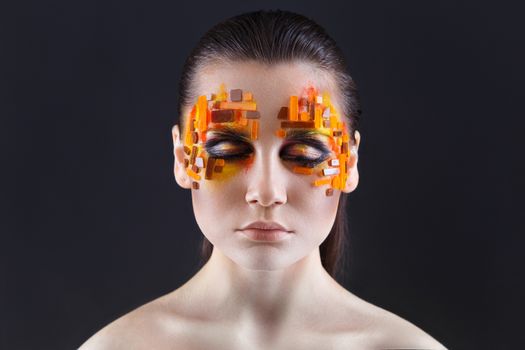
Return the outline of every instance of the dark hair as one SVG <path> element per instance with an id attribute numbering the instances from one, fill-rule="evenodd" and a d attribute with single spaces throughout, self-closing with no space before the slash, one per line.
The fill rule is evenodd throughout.
<path id="1" fill-rule="evenodd" d="M 191 107 L 196 99 L 193 85 L 198 69 L 210 63 L 220 62 L 221 60 L 232 61 L 242 61 L 253 60 L 266 64 L 296 61 L 307 62 L 331 73 L 340 89 L 342 104 L 342 114 L 347 117 L 351 139 L 355 144 L 355 136 L 361 112 L 358 94 L 354 81 L 348 73 L 342 52 L 331 37 L 326 33 L 324 29 L 312 20 L 298 14 L 281 10 L 265 11 L 261 10 L 237 15 L 216 25 L 204 34 L 186 60 L 184 64 L 179 87 L 179 116 L 182 116 L 184 107 Z M 341 192 L 335 221 L 330 233 L 320 247 L 320 253 L 323 266 L 334 279 L 344 266 L 344 251 L 347 245 L 346 194 Z M 211 254 L 213 246 L 204 236 L 201 247 L 201 266 L 206 263 Z"/>

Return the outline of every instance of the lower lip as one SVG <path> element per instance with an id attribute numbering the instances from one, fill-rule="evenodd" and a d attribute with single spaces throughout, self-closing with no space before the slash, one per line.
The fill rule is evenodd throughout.
<path id="1" fill-rule="evenodd" d="M 256 241 L 269 242 L 273 242 L 280 241 L 290 234 L 290 232 L 279 230 L 273 230 L 251 229 L 240 230 L 241 232 L 250 239 Z"/>

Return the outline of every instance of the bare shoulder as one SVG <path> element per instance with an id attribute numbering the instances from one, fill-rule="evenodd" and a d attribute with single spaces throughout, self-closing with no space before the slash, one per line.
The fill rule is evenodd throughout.
<path id="1" fill-rule="evenodd" d="M 79 350 L 117 350 L 124 349 L 128 350 L 149 349 L 153 346 L 157 349 L 165 348 L 170 342 L 174 336 L 185 332 L 183 322 L 177 322 L 177 318 L 173 317 L 172 313 L 165 300 L 165 295 L 139 307 L 110 323 L 96 333 L 88 339 L 80 346 Z"/>
<path id="2" fill-rule="evenodd" d="M 437 350 L 447 350 L 445 346 L 423 330 L 409 321 L 391 312 L 356 297 L 360 302 L 360 313 L 364 319 L 367 319 L 366 326 L 360 330 L 360 337 L 363 341 L 364 348 L 377 349 L 404 349 Z"/>
<path id="3" fill-rule="evenodd" d="M 376 339 L 377 339 L 376 347 L 380 349 L 397 349 L 402 348 L 442 350 L 447 350 L 444 346 L 429 334 L 412 323 L 392 313 L 385 311 L 386 315 L 378 320 L 376 329 L 377 335 Z"/>

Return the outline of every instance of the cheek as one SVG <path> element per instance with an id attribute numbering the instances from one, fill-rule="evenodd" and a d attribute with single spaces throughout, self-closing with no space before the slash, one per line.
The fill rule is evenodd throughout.
<path id="1" fill-rule="evenodd" d="M 196 220 L 203 233 L 208 237 L 214 237 L 236 229 L 243 217 L 238 216 L 246 210 L 245 192 L 245 182 L 242 178 L 243 174 L 251 165 L 251 160 L 244 161 L 225 162 L 221 169 L 213 173 L 212 179 L 208 180 L 201 180 L 200 189 L 191 191 L 193 208 Z"/>
<path id="2" fill-rule="evenodd" d="M 314 218 L 325 225 L 327 221 L 332 220 L 335 216 L 337 209 L 340 193 L 335 193 L 331 196 L 326 196 L 324 189 L 312 186 L 310 180 L 308 184 L 308 189 L 305 188 L 300 196 L 298 208 L 303 214 L 303 215 L 307 213 L 308 217 Z"/>
<path id="3" fill-rule="evenodd" d="M 245 174 L 252 166 L 254 161 L 254 156 L 250 156 L 249 158 L 242 160 L 226 160 L 220 163 L 221 165 L 214 165 L 213 158 L 208 157 L 209 160 L 207 166 L 210 176 L 206 177 L 206 181 L 205 186 L 218 187 L 223 187 L 225 181 L 231 181 L 234 177 Z M 212 180 L 214 181 L 207 181 Z"/>
<path id="4" fill-rule="evenodd" d="M 237 213 L 240 199 L 236 194 L 241 192 L 230 186 L 227 188 L 220 188 L 215 181 L 208 181 L 197 191 L 192 190 L 192 202 L 195 219 L 202 233 L 213 243 L 220 237 L 230 233 L 235 228 L 230 226 L 236 224 L 234 214 Z"/>
<path id="5" fill-rule="evenodd" d="M 315 244 L 321 244 L 329 234 L 333 226 L 337 212 L 339 195 L 335 195 L 328 197 L 323 193 L 322 194 L 323 200 L 319 199 L 316 203 L 313 203 L 311 211 L 316 214 L 312 214 L 313 220 L 309 220 L 307 229 L 312 233 L 313 239 L 315 239 Z"/>
<path id="6" fill-rule="evenodd" d="M 336 191 L 332 196 L 326 196 L 325 191 L 326 189 L 322 187 L 316 187 L 312 185 L 313 179 L 318 178 L 316 175 L 294 175 L 295 179 L 288 189 L 288 209 L 286 217 L 289 222 L 305 240 L 310 241 L 310 244 L 317 244 L 323 241 L 329 233 L 333 225 L 337 211 L 340 192 Z"/>

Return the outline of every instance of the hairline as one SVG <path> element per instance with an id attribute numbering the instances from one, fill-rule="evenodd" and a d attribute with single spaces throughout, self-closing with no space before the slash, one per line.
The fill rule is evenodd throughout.
<path id="1" fill-rule="evenodd" d="M 337 102 L 338 110 L 339 114 L 344 114 L 345 108 L 343 89 L 338 84 L 337 71 L 324 67 L 312 60 L 298 58 L 294 58 L 286 60 L 275 60 L 275 62 L 270 61 L 266 62 L 260 59 L 242 58 L 234 58 L 223 56 L 212 57 L 204 57 L 200 59 L 200 63 L 191 74 L 194 78 L 187 86 L 188 95 L 192 97 L 193 104 L 185 105 L 182 100 L 180 109 L 182 114 L 179 119 L 182 131 L 184 129 L 187 115 L 188 115 L 200 94 L 196 90 L 196 78 L 204 73 L 208 69 L 221 66 L 221 65 L 230 66 L 240 62 L 243 63 L 256 63 L 267 68 L 271 68 L 276 65 L 283 64 L 292 64 L 297 63 L 310 65 L 315 73 L 324 78 L 331 90 L 335 92 L 334 96 L 330 96 L 332 100 Z M 344 115 L 345 121 L 349 121 L 351 117 Z"/>

